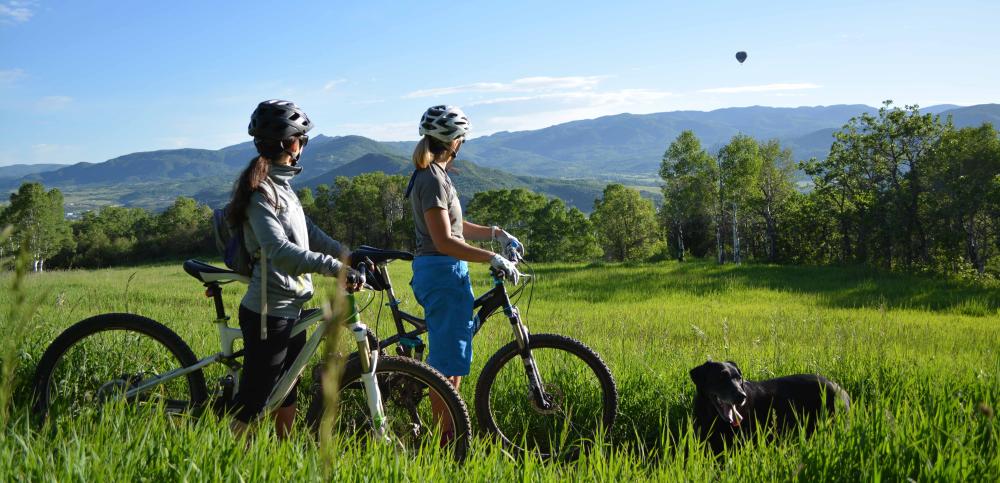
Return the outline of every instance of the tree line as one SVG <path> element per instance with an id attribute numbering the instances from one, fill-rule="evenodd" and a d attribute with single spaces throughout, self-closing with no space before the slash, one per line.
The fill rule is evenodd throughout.
<path id="1" fill-rule="evenodd" d="M 720 263 L 748 259 L 775 262 L 825 264 L 867 264 L 883 268 L 944 273 L 1000 273 L 1000 263 L 995 255 L 1000 251 L 1000 136 L 993 125 L 959 128 L 935 115 L 921 113 L 916 106 L 896 107 L 887 101 L 875 115 L 866 114 L 853 118 L 833 135 L 833 142 L 827 159 L 794 163 L 791 152 L 775 140 L 762 142 L 743 135 L 735 136 L 713 156 L 706 151 L 692 132 L 684 132 L 667 148 L 660 167 L 665 200 L 660 217 L 675 257 L 714 255 Z M 794 180 L 796 169 L 810 177 L 805 189 L 799 189 Z"/>
<path id="2" fill-rule="evenodd" d="M 209 254 L 215 248 L 210 223 L 211 209 L 188 197 L 180 197 L 164 211 L 156 214 L 141 208 L 110 206 L 97 211 L 84 212 L 80 219 L 71 221 L 64 218 L 63 196 L 58 189 L 46 190 L 39 182 L 23 183 L 16 193 L 11 194 L 9 205 L 0 209 L 0 226 L 13 226 L 13 233 L 0 243 L 0 255 L 24 251 L 33 262 L 33 270 L 42 272 L 46 267 L 65 268 L 92 268 L 136 264 L 151 261 Z"/>
<path id="3" fill-rule="evenodd" d="M 758 140 L 742 134 L 710 153 L 691 130 L 683 132 L 667 146 L 661 162 L 663 204 L 658 208 L 637 190 L 617 183 L 607 185 L 589 216 L 578 209 L 524 188 L 477 192 L 465 205 L 465 219 L 506 228 L 526 244 L 530 261 L 649 260 L 711 258 L 721 263 L 751 261 L 818 264 L 867 264 L 884 268 L 952 273 L 1000 274 L 1000 136 L 990 124 L 960 129 L 934 115 L 920 113 L 914 105 L 899 109 L 887 101 L 875 115 L 856 116 L 835 133 L 827 159 L 796 162 L 790 149 L 775 140 Z M 22 249 L 34 259 L 36 271 L 49 267 L 99 267 L 181 257 L 216 255 L 209 220 L 212 209 L 182 196 L 160 214 L 138 208 L 108 207 L 71 222 L 64 219 L 61 192 L 26 182 L 0 210 L 0 226 L 12 225 L 15 232 L 0 245 L 0 257 Z M 414 249 L 413 212 L 404 196 L 408 177 L 372 172 L 297 191 L 306 214 L 325 231 L 353 248 L 362 244 L 410 250 Z"/>

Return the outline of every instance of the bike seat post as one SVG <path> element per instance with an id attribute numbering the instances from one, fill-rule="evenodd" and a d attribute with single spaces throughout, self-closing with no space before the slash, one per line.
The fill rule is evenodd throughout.
<path id="1" fill-rule="evenodd" d="M 217 283 L 215 282 L 205 283 L 206 289 L 205 296 L 213 298 L 216 311 L 216 323 L 227 323 L 230 318 L 226 315 L 222 296 L 222 287 Z"/>

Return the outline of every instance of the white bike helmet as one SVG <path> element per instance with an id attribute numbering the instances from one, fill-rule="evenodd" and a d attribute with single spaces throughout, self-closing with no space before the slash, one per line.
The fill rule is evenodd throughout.
<path id="1" fill-rule="evenodd" d="M 471 127 L 468 118 L 462 110 L 454 106 L 439 105 L 428 108 L 421 118 L 419 129 L 419 134 L 422 136 L 427 135 L 445 143 L 449 143 L 454 140 L 465 136 Z"/>

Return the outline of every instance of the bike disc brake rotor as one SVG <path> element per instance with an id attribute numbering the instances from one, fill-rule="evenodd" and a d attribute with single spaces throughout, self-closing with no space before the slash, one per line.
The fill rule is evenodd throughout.
<path id="1" fill-rule="evenodd" d="M 560 387 L 554 383 L 544 383 L 544 396 L 550 408 L 546 409 L 539 406 L 538 402 L 534 396 L 529 393 L 529 404 L 537 413 L 545 415 L 559 414 L 562 410 L 562 403 L 564 400 L 564 394 Z"/>

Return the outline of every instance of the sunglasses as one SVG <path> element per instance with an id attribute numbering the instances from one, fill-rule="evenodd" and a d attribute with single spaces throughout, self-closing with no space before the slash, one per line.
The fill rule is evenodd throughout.
<path id="1" fill-rule="evenodd" d="M 293 136 L 293 138 L 298 140 L 299 144 L 299 150 L 304 149 L 304 148 L 308 143 L 309 138 L 307 134 L 303 134 L 299 135 Z M 286 141 L 282 141 L 282 147 L 284 147 Z"/>

